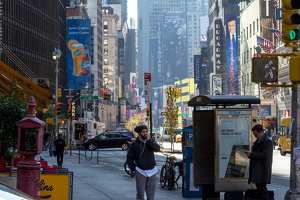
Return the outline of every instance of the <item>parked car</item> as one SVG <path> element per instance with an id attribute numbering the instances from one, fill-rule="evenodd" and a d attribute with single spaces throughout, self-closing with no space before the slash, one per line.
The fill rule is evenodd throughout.
<path id="1" fill-rule="evenodd" d="M 102 133 L 91 139 L 84 142 L 83 145 L 85 148 L 93 151 L 99 148 L 120 148 L 123 150 L 127 150 L 132 142 L 136 139 L 136 137 L 133 132 L 125 131 L 112 131 L 110 132 L 106 132 Z"/>
<path id="2" fill-rule="evenodd" d="M 6 184 L 2 182 L 0 182 L 0 199 L 7 200 L 36 200 L 36 199 L 26 194 L 21 191 Z"/>

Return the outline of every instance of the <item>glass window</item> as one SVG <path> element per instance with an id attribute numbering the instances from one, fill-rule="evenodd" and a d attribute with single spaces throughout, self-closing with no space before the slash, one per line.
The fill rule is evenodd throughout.
<path id="1" fill-rule="evenodd" d="M 104 39 L 103 42 L 104 46 L 107 46 L 108 44 L 108 39 Z"/>
<path id="2" fill-rule="evenodd" d="M 108 49 L 104 49 L 104 55 L 108 55 Z"/>
<path id="3" fill-rule="evenodd" d="M 106 78 L 108 77 L 104 78 L 104 85 L 107 85 L 108 83 L 108 78 Z"/>
<path id="4" fill-rule="evenodd" d="M 108 65 L 108 58 L 105 58 L 104 61 L 104 65 Z"/>
<path id="5" fill-rule="evenodd" d="M 108 68 L 104 68 L 104 74 L 108 74 Z"/>

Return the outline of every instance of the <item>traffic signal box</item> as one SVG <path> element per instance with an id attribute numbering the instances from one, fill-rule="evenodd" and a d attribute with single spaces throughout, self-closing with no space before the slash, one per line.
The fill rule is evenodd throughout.
<path id="1" fill-rule="evenodd" d="M 61 104 L 60 103 L 56 103 L 56 114 L 58 117 L 61 113 Z"/>
<path id="2" fill-rule="evenodd" d="M 290 57 L 290 80 L 293 82 L 300 82 L 300 56 L 293 56 L 295 57 Z"/>
<path id="3" fill-rule="evenodd" d="M 103 97 L 104 100 L 107 100 L 108 98 L 108 90 L 104 89 L 103 92 L 104 96 Z"/>
<path id="4" fill-rule="evenodd" d="M 149 105 L 147 108 L 146 106 L 147 116 L 148 117 L 150 117 L 150 111 L 151 113 Z"/>
<path id="5" fill-rule="evenodd" d="M 282 0 L 282 41 L 286 43 L 296 43 L 300 38 L 300 32 L 297 28 L 297 24 L 300 24 L 300 16 L 297 9 L 300 9 L 300 1 L 298 0 Z"/>
<path id="6" fill-rule="evenodd" d="M 72 116 L 72 107 L 68 107 L 68 117 L 71 118 Z"/>
<path id="7" fill-rule="evenodd" d="M 62 93 L 61 88 L 58 88 L 57 91 L 58 95 L 57 93 L 58 97 L 62 97 Z"/>

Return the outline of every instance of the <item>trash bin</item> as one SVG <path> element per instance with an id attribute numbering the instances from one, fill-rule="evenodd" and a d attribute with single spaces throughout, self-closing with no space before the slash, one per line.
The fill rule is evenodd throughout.
<path id="1" fill-rule="evenodd" d="M 194 187 L 193 170 L 193 147 L 187 146 L 186 145 L 184 150 L 183 169 L 183 179 L 182 196 L 188 198 L 202 198 L 202 187 Z"/>

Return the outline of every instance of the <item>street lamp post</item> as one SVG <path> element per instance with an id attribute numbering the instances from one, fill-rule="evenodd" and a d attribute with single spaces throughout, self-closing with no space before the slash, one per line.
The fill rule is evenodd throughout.
<path id="1" fill-rule="evenodd" d="M 56 75 L 55 84 L 55 109 L 57 109 L 58 97 L 58 83 L 59 67 L 59 63 L 58 59 L 59 59 L 61 55 L 61 51 L 60 50 L 55 48 L 55 50 L 52 54 L 53 61 L 54 59 L 56 64 L 55 71 L 55 77 Z M 55 129 L 57 135 L 58 133 L 58 120 L 56 112 L 55 114 Z"/>
<path id="2" fill-rule="evenodd" d="M 112 120 L 111 122 L 112 118 L 112 113 L 110 111 L 109 116 L 109 124 L 111 130 L 112 128 Z"/>

